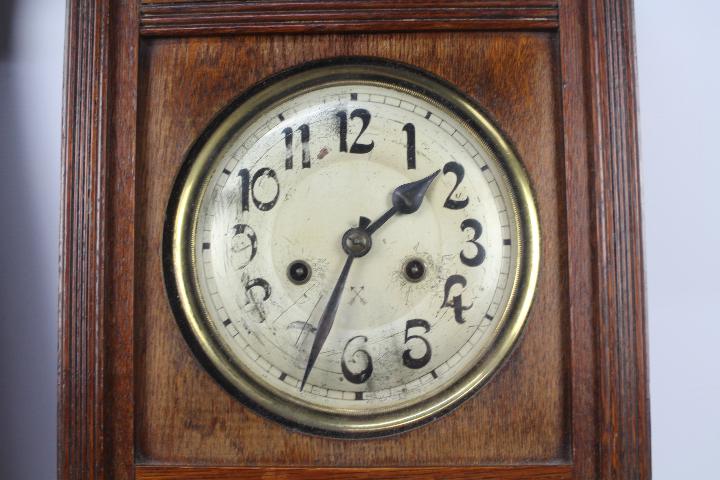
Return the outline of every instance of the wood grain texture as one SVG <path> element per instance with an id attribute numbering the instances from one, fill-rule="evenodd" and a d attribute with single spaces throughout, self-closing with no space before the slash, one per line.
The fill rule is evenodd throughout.
<path id="1" fill-rule="evenodd" d="M 571 353 L 567 359 L 572 380 L 568 386 L 572 415 L 572 455 L 575 478 L 597 478 L 597 439 L 598 394 L 596 382 L 597 364 L 594 353 L 595 345 L 595 249 L 593 242 L 595 229 L 591 191 L 592 175 L 589 166 L 589 124 L 587 118 L 587 96 L 585 71 L 586 55 L 584 46 L 586 41 L 584 8 L 580 2 L 563 2 L 561 10 L 560 47 L 562 85 L 563 149 L 564 154 L 566 222 L 565 232 L 568 239 L 568 278 L 572 279 L 568 292 L 570 307 L 569 317 Z"/>
<path id="2" fill-rule="evenodd" d="M 104 260 L 106 190 L 104 182 L 106 167 L 105 147 L 106 143 L 108 55 L 107 46 L 109 5 L 107 1 L 78 0 L 68 4 L 65 69 L 65 95 L 63 101 L 62 167 L 63 197 L 61 213 L 59 317 L 58 474 L 61 478 L 103 479 L 103 438 L 105 397 L 104 392 L 104 309 L 106 298 L 104 275 L 107 266 Z"/>
<path id="3" fill-rule="evenodd" d="M 337 478 L 383 478 L 406 469 L 316 469 L 314 465 L 416 465 L 418 458 L 405 456 L 398 437 L 368 443 L 358 450 L 359 463 L 347 451 L 360 443 L 324 440 L 292 433 L 244 411 L 197 366 L 176 330 L 166 307 L 149 305 L 147 297 L 165 298 L 158 282 L 159 248 L 151 209 L 164 210 L 164 199 L 154 197 L 172 181 L 172 170 L 190 142 L 219 108 L 254 81 L 296 62 L 338 54 L 375 54 L 415 63 L 448 78 L 484 104 L 519 148 L 542 203 L 545 268 L 540 279 L 562 294 L 541 293 L 522 343 L 506 366 L 483 392 L 448 418 L 406 435 L 417 445 L 471 445 L 470 450 L 454 457 L 431 451 L 424 459 L 426 478 L 578 478 L 644 480 L 650 478 L 649 418 L 639 190 L 632 3 L 624 0 L 500 1 L 444 2 L 442 6 L 456 5 L 449 22 L 440 17 L 435 2 L 410 0 L 400 5 L 409 12 L 384 20 L 367 11 L 371 5 L 393 15 L 389 1 L 329 2 L 202 2 L 191 0 L 69 0 L 62 144 L 63 199 L 61 217 L 58 438 L 58 475 L 60 479 L 207 478 L 317 478 L 317 473 Z M 202 35 L 249 32 L 238 27 L 259 4 L 269 15 L 255 32 L 292 32 L 296 35 L 198 37 Z M 317 17 L 331 4 L 337 17 L 298 28 L 298 20 L 281 20 L 283 6 Z M 236 464 L 241 456 L 266 468 L 176 467 L 171 465 Z M 223 21 L 186 29 L 196 19 L 231 15 L 231 29 L 216 28 Z M 139 42 L 142 11 L 145 35 L 190 35 L 194 38 L 161 38 Z M 472 29 L 557 29 L 557 31 L 477 33 Z M 153 390 L 171 392 L 165 401 L 152 404 Z M 179 374 L 153 376 L 163 362 Z M 250 442 L 238 445 L 235 434 L 253 432 Z M 205 401 L 176 394 L 203 390 Z M 264 453 L 252 443 L 265 440 L 275 447 Z M 151 146 L 164 137 L 161 150 L 148 155 Z M 504 12 L 501 20 L 491 20 L 491 8 Z M 307 468 L 269 468 L 278 462 Z M 219 461 L 203 451 L 219 447 Z M 431 29 L 451 32 L 393 33 Z M 304 35 L 313 31 L 331 31 L 337 34 Z M 468 417 L 480 422 L 469 426 L 461 422 Z M 562 465 L 538 465 L 553 458 Z M 502 463 L 502 467 L 471 467 Z M 171 115 L 156 115 L 153 107 Z M 489 61 L 493 68 L 477 69 Z"/>
<path id="4" fill-rule="evenodd" d="M 158 0 L 141 5 L 141 34 L 152 36 L 167 36 L 263 33 L 363 31 L 398 31 L 491 29 L 498 30 L 531 29 L 553 29 L 558 27 L 557 0 L 481 0 L 434 2 L 423 0 L 337 0 L 320 2 L 309 0 L 279 1 L 236 1 L 224 2 L 202 1 L 169 2 Z"/>
<path id="5" fill-rule="evenodd" d="M 596 208 L 597 280 L 597 349 L 598 363 L 602 366 L 598 378 L 601 405 L 598 432 L 600 451 L 599 475 L 604 478 L 650 479 L 649 397 L 648 386 L 643 262 L 637 134 L 635 58 L 632 3 L 619 0 L 592 0 L 589 5 L 588 23 L 591 103 L 590 108 L 593 166 L 595 172 L 594 203 Z"/>
<path id="6" fill-rule="evenodd" d="M 372 479 L 395 480 L 521 480 L 532 478 L 538 480 L 571 480 L 573 467 L 566 465 L 550 466 L 477 467 L 451 468 L 374 468 L 370 469 L 310 468 L 268 468 L 202 467 L 143 466 L 137 468 L 136 480 L 249 480 L 253 479 L 274 480 L 291 480 L 295 479 L 310 480 L 361 480 Z"/>
<path id="7" fill-rule="evenodd" d="M 107 306 L 105 314 L 105 330 L 109 332 L 105 346 L 106 362 L 104 374 L 106 391 L 104 436 L 106 444 L 104 461 L 106 478 L 119 479 L 132 479 L 134 464 L 134 365 L 135 347 L 133 326 L 135 321 L 133 288 L 135 269 L 135 155 L 137 104 L 136 98 L 138 67 L 138 20 L 134 0 L 114 0 L 111 4 L 110 15 L 112 19 L 109 40 L 110 45 L 122 45 L 124 48 L 113 48 L 109 80 L 113 92 L 109 106 L 109 122 L 107 132 L 107 155 L 109 160 L 105 179 L 108 192 L 106 256 L 104 262 L 109 266 L 106 283 Z"/>
<path id="8" fill-rule="evenodd" d="M 430 32 L 409 34 L 339 35 L 286 35 L 144 40 L 141 51 L 137 170 L 136 299 L 137 342 L 136 453 L 143 463 L 234 465 L 321 465 L 344 466 L 467 465 L 568 461 L 570 442 L 570 420 L 567 396 L 568 316 L 564 189 L 561 144 L 559 92 L 553 79 L 558 78 L 556 37 L 551 33 Z M 160 259 L 163 220 L 171 185 L 188 148 L 218 111 L 249 86 L 277 70 L 312 59 L 348 54 L 381 56 L 418 65 L 453 82 L 483 105 L 515 144 L 527 168 L 538 200 L 543 240 L 540 285 L 523 340 L 506 365 L 487 386 L 455 412 L 430 425 L 396 437 L 352 443 L 294 433 L 253 413 L 219 387 L 197 362 L 181 336 L 165 298 Z"/>

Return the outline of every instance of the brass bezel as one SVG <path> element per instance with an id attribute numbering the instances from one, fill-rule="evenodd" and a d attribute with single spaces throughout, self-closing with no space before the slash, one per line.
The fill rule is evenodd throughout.
<path id="1" fill-rule="evenodd" d="M 389 435 L 422 425 L 453 409 L 480 388 L 502 364 L 516 344 L 527 318 L 538 279 L 540 248 L 539 222 L 530 182 L 518 157 L 500 132 L 483 112 L 467 97 L 445 82 L 411 66 L 376 58 L 346 57 L 308 63 L 281 73 L 251 88 L 219 114 L 192 147 L 176 180 L 168 206 L 163 243 L 163 266 L 168 297 L 178 323 L 187 341 L 202 364 L 229 392 L 262 414 L 304 432 L 348 438 L 358 438 Z M 491 148 L 503 169 L 508 189 L 511 193 L 518 242 L 518 257 L 513 278 L 513 289 L 499 325 L 496 338 L 478 364 L 447 388 L 431 397 L 398 409 L 369 415 L 352 415 L 309 408 L 290 399 L 280 397 L 270 388 L 261 384 L 241 369 L 217 340 L 200 297 L 194 266 L 195 226 L 205 187 L 212 173 L 216 154 L 228 138 L 256 115 L 282 100 L 319 86 L 348 83 L 378 83 L 416 95 L 452 113 Z"/>

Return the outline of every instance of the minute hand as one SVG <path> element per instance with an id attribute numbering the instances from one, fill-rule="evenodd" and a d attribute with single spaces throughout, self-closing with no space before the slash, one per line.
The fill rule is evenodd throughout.
<path id="1" fill-rule="evenodd" d="M 351 250 L 347 250 L 348 256 L 326 306 L 318 322 L 316 333 L 300 387 L 302 391 L 316 361 L 333 324 L 338 308 L 340 299 L 354 258 L 365 255 L 369 250 L 371 244 L 369 241 L 366 251 L 355 253 Z M 440 171 L 439 170 L 424 179 L 399 186 L 393 191 L 392 198 L 393 206 L 374 222 L 366 227 L 364 223 L 368 220 L 362 217 L 358 229 L 351 229 L 345 236 L 354 230 L 359 230 L 368 237 L 385 223 L 396 213 L 410 214 L 418 210 L 429 186 Z"/>
<path id="2" fill-rule="evenodd" d="M 326 306 L 318 323 L 315 338 L 312 346 L 300 388 L 302 390 L 326 339 L 334 322 L 339 303 L 349 271 L 355 257 L 352 255 L 348 255 L 340 275 L 333 290 Z"/>

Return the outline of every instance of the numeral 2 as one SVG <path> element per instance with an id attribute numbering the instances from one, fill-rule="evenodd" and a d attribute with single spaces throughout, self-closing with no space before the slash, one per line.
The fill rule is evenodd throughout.
<path id="1" fill-rule="evenodd" d="M 464 168 L 459 164 L 455 162 L 447 162 L 443 168 L 443 174 L 453 173 L 456 177 L 456 181 L 455 185 L 449 193 L 443 207 L 450 209 L 460 209 L 464 208 L 468 205 L 469 201 L 467 197 L 460 200 L 455 200 L 451 198 L 462 181 L 464 177 Z"/>

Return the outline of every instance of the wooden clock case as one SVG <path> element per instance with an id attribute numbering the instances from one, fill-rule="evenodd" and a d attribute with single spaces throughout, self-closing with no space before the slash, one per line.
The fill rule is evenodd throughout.
<path id="1" fill-rule="evenodd" d="M 64 112 L 59 405 L 59 479 L 426 478 L 650 479 L 649 425 L 638 166 L 632 2 L 620 0 L 478 0 L 435 2 L 416 0 L 309 1 L 69 0 Z M 454 412 L 424 427 L 390 438 L 348 441 L 295 433 L 250 411 L 225 392 L 197 363 L 175 324 L 163 287 L 161 258 L 162 228 L 170 187 L 190 145 L 218 111 L 247 88 L 275 72 L 310 60 L 345 55 L 377 56 L 416 65 L 455 84 L 482 105 L 513 142 L 528 171 L 538 204 L 543 242 L 540 283 L 524 335 L 516 351 L 489 384 Z"/>

